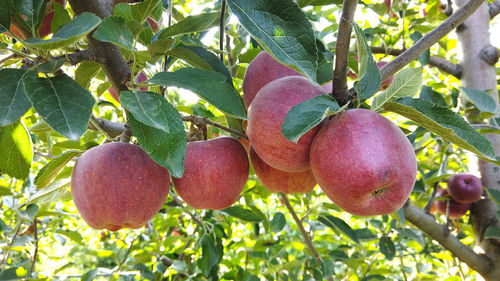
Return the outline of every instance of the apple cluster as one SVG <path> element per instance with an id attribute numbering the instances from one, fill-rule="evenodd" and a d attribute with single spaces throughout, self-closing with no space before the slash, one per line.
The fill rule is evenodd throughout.
<path id="1" fill-rule="evenodd" d="M 439 199 L 434 202 L 436 208 L 441 214 L 446 215 L 448 207 L 448 216 L 453 219 L 463 216 L 470 208 L 473 203 L 481 199 L 483 192 L 482 183 L 479 178 L 471 174 L 462 173 L 454 175 L 447 180 L 447 189 L 438 188 L 436 195 Z"/>
<path id="2" fill-rule="evenodd" d="M 367 216 L 392 213 L 398 210 L 407 200 L 416 180 L 417 163 L 413 147 L 402 131 L 393 123 L 378 113 L 364 109 L 352 109 L 338 114 L 326 122 L 318 125 L 306 133 L 295 143 L 286 139 L 281 131 L 284 118 L 292 107 L 315 96 L 328 94 L 332 87 L 331 82 L 323 87 L 310 81 L 294 70 L 278 62 L 268 52 L 262 52 L 248 65 L 243 82 L 243 93 L 245 104 L 248 108 L 248 120 L 247 132 L 250 142 L 250 159 L 256 174 L 266 188 L 273 192 L 296 193 L 307 193 L 317 184 L 334 203 L 344 210 L 354 215 Z"/>

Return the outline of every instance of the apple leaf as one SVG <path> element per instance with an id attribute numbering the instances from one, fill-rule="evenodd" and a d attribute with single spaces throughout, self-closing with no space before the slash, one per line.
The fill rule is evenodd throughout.
<path id="1" fill-rule="evenodd" d="M 498 190 L 492 189 L 488 189 L 487 188 L 488 194 L 490 197 L 491 198 L 498 204 L 500 204 L 500 191 Z"/>
<path id="2" fill-rule="evenodd" d="M 184 162 L 186 151 L 187 137 L 178 111 L 170 104 L 165 99 L 165 103 L 162 102 L 155 107 L 148 109 L 152 111 L 158 111 L 156 114 L 159 119 L 154 121 L 161 124 L 166 129 L 159 129 L 147 125 L 136 119 L 133 112 L 129 117 L 129 121 L 133 132 L 137 138 L 142 149 L 147 152 L 151 159 L 163 167 L 167 168 L 174 177 L 178 178 L 182 177 L 184 170 Z M 145 121 L 148 117 L 140 113 L 136 117 Z M 121 96 L 131 92 L 122 92 Z M 146 123 L 151 123 L 151 120 Z M 123 101 L 129 101 L 125 99 Z"/>
<path id="3" fill-rule="evenodd" d="M 318 64 L 318 51 L 312 26 L 306 15 L 300 8 L 294 0 L 255 0 L 251 1 L 245 0 L 228 0 L 227 3 L 232 13 L 238 17 L 240 23 L 252 36 L 256 41 L 274 57 L 279 61 L 299 71 L 307 76 L 311 80 L 316 81 L 316 75 Z"/>
<path id="4" fill-rule="evenodd" d="M 226 82 L 226 78 L 223 74 L 216 72 L 193 68 L 182 68 L 174 72 L 161 72 L 156 74 L 153 78 L 149 79 L 149 82 L 164 86 L 174 86 L 192 91 L 202 98 L 222 111 L 240 118 L 246 119 L 245 107 L 239 94 L 233 87 Z"/>
<path id="5" fill-rule="evenodd" d="M 51 23 L 51 27 L 53 31 L 54 32 L 55 32 L 62 26 L 70 22 L 71 18 L 67 10 L 62 5 L 55 1 L 51 1 L 52 4 L 54 8 L 54 17 Z"/>
<path id="6" fill-rule="evenodd" d="M 159 9 L 162 10 L 163 6 L 162 5 L 162 1 L 160 0 L 145 0 L 132 6 L 131 4 L 131 13 L 133 17 L 141 23 L 145 21 L 147 17 Z"/>
<path id="7" fill-rule="evenodd" d="M 318 221 L 334 230 L 335 231 L 339 230 L 353 240 L 356 244 L 360 245 L 359 239 L 354 231 L 346 222 L 339 218 L 335 217 L 331 215 L 328 215 L 324 214 L 326 215 L 321 215 L 318 217 Z"/>
<path id="8" fill-rule="evenodd" d="M 55 181 L 49 185 L 39 190 L 29 198 L 25 204 L 40 203 L 38 204 L 46 203 L 55 202 L 67 196 L 69 192 L 69 186 L 71 179 L 67 177 L 66 179 Z"/>
<path id="9" fill-rule="evenodd" d="M 419 125 L 462 148 L 477 154 L 482 159 L 494 163 L 498 163 L 495 159 L 495 154 L 493 146 L 487 139 L 468 124 L 464 119 L 454 112 L 447 108 L 437 105 L 425 100 L 407 97 L 405 97 L 392 102 L 384 103 L 384 109 L 390 111 L 397 113 L 415 122 Z"/>
<path id="10" fill-rule="evenodd" d="M 11 22 L 11 15 L 9 5 L 9 0 L 0 0 L 0 7 L 4 7 L 5 8 L 0 9 L 0 33 L 2 33 L 8 30 L 9 30 Z"/>
<path id="11" fill-rule="evenodd" d="M 169 38 L 173 36 L 203 31 L 208 29 L 219 25 L 220 16 L 220 12 L 214 12 L 212 13 L 205 13 L 197 15 L 189 16 L 174 24 L 166 28 L 161 30 L 157 33 L 153 39 L 153 41 Z"/>
<path id="12" fill-rule="evenodd" d="M 367 42 L 364 34 L 360 27 L 354 22 L 353 26 L 357 40 L 356 41 L 357 48 L 358 52 L 359 62 L 359 71 L 358 76 L 361 78 L 353 85 L 361 102 L 365 101 L 371 97 L 377 92 L 380 87 L 381 83 L 381 76 L 378 67 L 375 62 L 370 48 Z"/>
<path id="13" fill-rule="evenodd" d="M 44 0 L 17 1 L 10 0 L 9 3 L 13 18 L 19 23 L 23 25 L 23 27 L 32 32 L 39 29 L 45 15 L 46 5 L 48 1 Z"/>
<path id="14" fill-rule="evenodd" d="M 134 50 L 133 41 L 134 37 L 132 33 L 126 24 L 125 19 L 117 16 L 110 16 L 103 19 L 101 25 L 97 29 L 92 36 L 96 39 L 103 42 L 108 42 L 112 43 L 129 50 Z"/>
<path id="15" fill-rule="evenodd" d="M 340 5 L 343 3 L 343 0 L 298 0 L 297 2 L 301 8 L 308 6 L 316 6 L 329 5 L 333 4 Z"/>
<path id="16" fill-rule="evenodd" d="M 35 109 L 42 117 L 53 129 L 69 139 L 76 140 L 80 138 L 87 129 L 89 121 L 95 101 L 91 94 L 84 88 L 83 88 L 70 77 L 64 74 L 48 78 L 42 78 L 34 71 L 29 70 L 25 75 L 23 80 L 24 90 Z"/>
<path id="17" fill-rule="evenodd" d="M 53 49 L 65 47 L 75 43 L 85 36 L 97 27 L 101 23 L 101 19 L 95 15 L 91 13 L 86 12 L 77 16 L 70 22 L 62 26 L 53 34 L 52 38 L 45 40 L 37 38 L 30 38 L 23 41 L 23 43 L 27 45 L 35 48 L 44 49 Z"/>
<path id="18" fill-rule="evenodd" d="M 384 236 L 380 238 L 379 242 L 379 246 L 380 250 L 389 261 L 391 260 L 395 257 L 396 251 L 395 246 L 391 239 L 389 237 L 385 236 Z"/>
<path id="19" fill-rule="evenodd" d="M 75 81 L 81 86 L 85 88 L 88 88 L 93 77 L 94 77 L 98 74 L 101 69 L 99 64 L 95 62 L 89 61 L 84 61 L 78 65 L 78 67 L 75 72 Z"/>
<path id="20" fill-rule="evenodd" d="M 38 71 L 41 73 L 53 73 L 57 71 L 66 61 L 66 58 L 62 57 L 61 58 L 42 63 L 38 65 Z"/>
<path id="21" fill-rule="evenodd" d="M 282 134 L 289 140 L 295 143 L 297 143 L 301 136 L 320 123 L 325 118 L 334 114 L 340 110 L 340 108 L 336 100 L 330 95 L 319 95 L 311 99 L 301 102 L 290 109 L 285 118 L 282 125 Z"/>
<path id="22" fill-rule="evenodd" d="M 371 107 L 372 110 L 377 111 L 383 108 L 384 103 L 395 100 L 402 97 L 413 97 L 417 93 L 423 82 L 423 68 L 406 68 L 397 73 L 394 77 L 394 79 L 390 86 L 384 91 L 376 96 L 373 100 Z"/>
<path id="23" fill-rule="evenodd" d="M 48 185 L 59 173 L 65 166 L 71 160 L 82 153 L 81 151 L 72 150 L 68 150 L 63 153 L 52 160 L 48 163 L 40 170 L 35 178 L 34 183 L 38 188 L 42 188 Z"/>
<path id="24" fill-rule="evenodd" d="M 273 217 L 273 218 L 270 223 L 270 227 L 271 231 L 276 233 L 280 232 L 285 226 L 286 224 L 286 219 L 284 214 L 280 212 L 276 212 Z"/>
<path id="25" fill-rule="evenodd" d="M 431 87 L 425 86 L 423 86 L 420 92 L 419 98 L 425 100 L 427 100 L 439 105 L 443 106 L 447 106 L 446 100 L 444 98 L 441 93 L 434 91 Z"/>
<path id="26" fill-rule="evenodd" d="M 490 95 L 484 91 L 483 91 L 476 89 L 461 87 L 462 92 L 466 95 L 467 99 L 471 101 L 481 112 L 485 112 L 493 114 L 497 113 L 497 108 L 496 103 L 491 95 Z"/>
<path id="27" fill-rule="evenodd" d="M 33 152 L 31 138 L 27 129 L 21 121 L 17 121 L 7 126 L 0 127 L 0 170 L 5 173 L 20 180 L 24 180 L 29 174 L 30 169 L 33 157 Z"/>
<path id="28" fill-rule="evenodd" d="M 14 122 L 26 113 L 31 108 L 31 104 L 27 97 L 26 97 L 22 83 L 23 76 L 26 72 L 25 70 L 17 69 L 0 69 L 0 126 L 5 126 Z"/>
<path id="29" fill-rule="evenodd" d="M 218 251 L 214 242 L 211 237 L 206 234 L 203 234 L 199 241 L 202 251 L 201 257 L 198 261 L 198 265 L 202 272 L 204 276 L 208 277 L 213 267 L 217 265 L 221 260 L 221 256 Z"/>
<path id="30" fill-rule="evenodd" d="M 239 206 L 233 206 L 228 208 L 227 208 L 220 211 L 221 212 L 234 217 L 238 218 L 247 222 L 258 222 L 262 221 L 262 217 L 261 219 L 257 214 L 248 209 L 243 208 Z"/>
<path id="31" fill-rule="evenodd" d="M 496 239 L 500 239 L 500 227 L 494 226 L 489 226 L 486 230 L 484 234 L 484 238 L 487 239 L 491 239 L 489 238 Z"/>

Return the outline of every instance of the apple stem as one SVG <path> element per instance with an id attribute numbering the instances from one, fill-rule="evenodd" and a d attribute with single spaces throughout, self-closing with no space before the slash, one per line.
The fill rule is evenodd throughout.
<path id="1" fill-rule="evenodd" d="M 183 116 L 181 117 L 182 121 L 186 122 L 190 122 L 195 124 L 198 125 L 207 124 L 205 125 L 210 125 L 217 128 L 221 129 L 238 136 L 238 137 L 242 137 L 248 140 L 248 136 L 247 135 L 240 132 L 224 126 L 218 123 L 212 121 L 207 117 L 203 117 L 192 115 L 188 115 L 190 116 Z"/>
<path id="2" fill-rule="evenodd" d="M 312 243 L 311 239 L 309 235 L 304 228 L 302 223 L 300 219 L 298 217 L 295 211 L 291 205 L 289 200 L 286 194 L 279 192 L 281 193 L 279 193 L 283 202 L 289 211 L 297 225 L 303 237 L 304 241 L 306 245 L 320 264 L 321 264 L 322 260 L 319 254 Z M 328 280 L 334 281 L 331 277 Z"/>

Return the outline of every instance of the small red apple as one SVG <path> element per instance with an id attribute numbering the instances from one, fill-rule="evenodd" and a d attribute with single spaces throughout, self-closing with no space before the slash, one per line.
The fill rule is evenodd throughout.
<path id="1" fill-rule="evenodd" d="M 313 97 L 327 93 L 320 85 L 314 84 L 304 77 L 300 76 L 288 76 L 273 81 L 264 86 L 259 92 L 248 109 L 248 120 L 247 133 L 253 147 L 259 156 L 269 165 L 277 169 L 288 172 L 302 172 L 310 169 L 309 158 L 309 151 L 310 145 L 314 136 L 319 129 L 318 126 L 314 128 L 302 136 L 297 143 L 293 143 L 285 138 L 282 133 L 282 123 L 289 110 L 294 106 Z"/>
<path id="2" fill-rule="evenodd" d="M 450 195 L 456 202 L 461 203 L 472 203 L 479 200 L 483 193 L 482 184 L 481 180 L 477 177 L 471 174 L 462 173 L 454 175 L 448 179 L 447 184 L 448 188 L 447 189 Z"/>
<path id="3" fill-rule="evenodd" d="M 402 131 L 389 120 L 376 112 L 364 109 L 353 109 L 341 113 L 335 116 L 317 133 L 311 145 L 310 156 L 311 168 L 318 184 L 328 197 L 337 205 L 344 210 L 354 215 L 367 216 L 386 214 L 394 212 L 401 208 L 408 198 L 413 188 L 416 179 L 417 165 L 416 158 L 413 147 Z"/>
<path id="4" fill-rule="evenodd" d="M 124 228 L 140 228 L 160 210 L 169 192 L 170 176 L 168 170 L 162 167 L 155 162 L 137 145 L 125 143 L 107 143 L 92 148 L 84 152 L 77 161 L 73 169 L 71 179 L 71 191 L 74 202 L 81 216 L 92 227 L 98 229 L 104 228 L 114 231 Z"/>
<path id="5" fill-rule="evenodd" d="M 263 185 L 271 192 L 281 192 L 290 194 L 295 193 L 306 193 L 312 190 L 316 184 L 314 177 L 310 169 L 308 171 L 293 173 L 281 171 L 270 166 L 263 161 L 257 154 L 250 144 L 249 154 L 253 169 Z"/>
<path id="6" fill-rule="evenodd" d="M 248 108 L 259 91 L 263 87 L 268 83 L 282 77 L 289 76 L 301 76 L 301 74 L 295 70 L 275 60 L 270 54 L 265 51 L 263 51 L 256 56 L 248 66 L 245 73 L 242 87 L 243 93 L 243 97 L 246 108 Z"/>
<path id="7" fill-rule="evenodd" d="M 136 77 L 134 80 L 136 84 L 146 81 L 148 78 L 145 73 L 141 71 Z M 116 92 L 113 87 L 109 87 L 108 91 L 115 100 L 119 102 L 119 98 Z M 141 86 L 140 91 L 147 91 L 148 89 L 148 87 L 142 87 Z"/>
<path id="8" fill-rule="evenodd" d="M 436 205 L 438 210 L 441 214 L 446 215 L 446 210 L 448 202 L 449 201 L 450 206 L 449 207 L 449 218 L 453 219 L 458 218 L 462 216 L 470 209 L 471 205 L 470 203 L 462 204 L 464 203 L 459 203 L 454 200 L 451 198 L 448 199 L 450 200 L 436 200 Z M 436 194 L 437 197 L 449 197 L 449 194 L 448 189 L 444 189 L 440 188 Z"/>
<path id="9" fill-rule="evenodd" d="M 181 198 L 190 206 L 197 209 L 209 209 L 218 210 L 228 208 L 237 200 L 247 181 L 249 172 L 249 164 L 247 155 L 243 146 L 237 139 L 230 137 L 221 137 L 204 141 L 188 142 L 185 160 L 185 170 L 182 178 L 172 178 L 175 189 Z"/>

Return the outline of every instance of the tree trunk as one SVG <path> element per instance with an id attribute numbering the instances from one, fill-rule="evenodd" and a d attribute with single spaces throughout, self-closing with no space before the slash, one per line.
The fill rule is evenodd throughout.
<path id="1" fill-rule="evenodd" d="M 485 55 L 493 48 L 490 43 L 490 36 L 489 32 L 490 18 L 487 2 L 485 1 L 482 6 L 461 25 L 457 29 L 458 38 L 460 43 L 463 57 L 461 64 L 463 69 L 462 80 L 462 85 L 466 87 L 482 90 L 492 90 L 491 94 L 498 106 L 498 94 L 496 76 L 495 63 Z M 487 198 L 475 203 L 471 209 L 471 220 L 474 230 L 477 244 L 483 249 L 485 254 L 494 262 L 495 269 L 486 276 L 482 276 L 487 280 L 500 280 L 500 244 L 498 240 L 484 239 L 484 231 L 491 225 L 499 225 L 496 214 L 497 210 L 497 206 L 491 199 Z M 471 171 L 478 169 L 482 180 L 483 185 L 487 188 L 500 190 L 500 166 L 476 159 L 470 159 L 470 164 Z M 486 135 L 495 147 L 496 155 L 500 155 L 500 135 Z M 461 6 L 467 2 L 466 0 L 456 0 L 456 5 Z"/>

